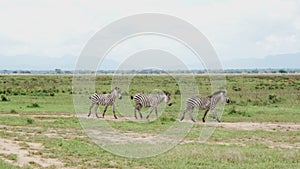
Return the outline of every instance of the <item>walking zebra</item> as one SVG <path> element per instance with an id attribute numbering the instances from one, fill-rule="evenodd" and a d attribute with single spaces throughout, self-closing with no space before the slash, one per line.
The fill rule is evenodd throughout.
<path id="1" fill-rule="evenodd" d="M 91 110 L 96 104 L 95 111 L 96 117 L 99 118 L 98 113 L 97 115 L 97 110 L 99 106 L 100 105 L 101 105 L 105 106 L 104 111 L 102 116 L 104 119 L 105 112 L 106 114 L 107 108 L 108 106 L 112 106 L 112 108 L 113 114 L 115 119 L 117 119 L 117 116 L 115 115 L 114 104 L 117 97 L 120 99 L 122 99 L 120 88 L 116 87 L 112 90 L 111 94 L 98 94 L 96 93 L 90 96 L 91 102 L 91 104 L 89 108 L 89 111 L 88 118 L 91 114 Z"/>
<path id="2" fill-rule="evenodd" d="M 134 115 L 137 120 L 136 110 L 137 111 L 138 111 L 140 115 L 141 120 L 142 119 L 141 108 L 144 107 L 151 107 L 151 109 L 149 113 L 146 118 L 148 119 L 153 110 L 155 110 L 156 115 L 158 118 L 157 107 L 160 103 L 164 101 L 167 105 L 171 106 L 172 105 L 170 97 L 170 93 L 164 92 L 163 93 L 157 94 L 139 94 L 141 93 L 136 94 L 133 96 L 131 96 L 131 99 L 133 99 L 135 103 Z"/>
<path id="3" fill-rule="evenodd" d="M 229 98 L 227 98 L 225 94 L 226 94 L 225 91 L 218 91 L 207 97 L 206 98 L 192 97 L 186 100 L 186 107 L 183 112 L 181 119 L 181 121 L 183 120 L 186 112 L 189 111 L 190 115 L 192 121 L 195 122 L 192 115 L 194 108 L 201 110 L 206 110 L 202 119 L 203 122 L 205 122 L 205 118 L 209 110 L 211 110 L 213 113 L 214 119 L 215 117 L 217 121 L 220 122 L 219 118 L 216 113 L 215 110 L 217 103 L 221 101 L 224 102 L 228 103 L 230 102 Z"/>

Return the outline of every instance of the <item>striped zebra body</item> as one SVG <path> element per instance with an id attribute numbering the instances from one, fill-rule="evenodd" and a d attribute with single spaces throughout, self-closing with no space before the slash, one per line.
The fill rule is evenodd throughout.
<path id="1" fill-rule="evenodd" d="M 92 95 L 91 98 L 92 103 L 105 106 L 105 105 L 109 105 L 111 106 L 115 101 L 115 97 L 111 94 L 100 94 L 96 93 Z"/>
<path id="2" fill-rule="evenodd" d="M 212 95 L 204 98 L 196 97 L 192 97 L 187 99 L 186 103 L 186 107 L 183 112 L 181 120 L 183 120 L 186 112 L 189 112 L 190 114 L 191 120 L 195 122 L 192 115 L 194 109 L 205 110 L 204 117 L 203 115 L 202 121 L 205 122 L 205 118 L 209 110 L 213 111 L 214 119 L 215 117 L 217 121 L 220 122 L 219 118 L 216 113 L 215 110 L 217 103 L 219 103 L 221 101 L 228 103 L 229 103 L 229 98 L 226 97 L 224 91 L 219 91 L 217 92 L 216 92 Z"/>
<path id="3" fill-rule="evenodd" d="M 170 106 L 172 105 L 170 98 L 170 94 L 165 92 L 161 94 L 141 94 L 139 93 L 132 97 L 135 103 L 134 115 L 137 120 L 136 110 L 137 111 L 138 111 L 140 115 L 141 120 L 142 119 L 141 108 L 144 107 L 151 107 L 151 109 L 149 113 L 146 118 L 148 119 L 153 110 L 155 110 L 156 115 L 158 118 L 157 107 L 158 105 L 163 102 L 167 102 L 165 103 Z"/>
<path id="4" fill-rule="evenodd" d="M 97 110 L 100 104 L 101 105 L 106 106 L 104 107 L 104 111 L 102 115 L 103 119 L 107 110 L 108 106 L 112 106 L 112 109 L 115 119 L 117 119 L 117 116 L 115 115 L 114 104 L 117 97 L 120 99 L 122 99 L 121 93 L 119 88 L 117 88 L 117 87 L 112 90 L 111 94 L 102 94 L 94 93 L 94 94 L 90 96 L 91 102 L 91 104 L 89 108 L 89 112 L 88 117 L 91 115 L 91 111 L 94 106 L 96 105 L 95 110 L 96 117 L 99 118 L 98 113 L 97 115 Z"/>

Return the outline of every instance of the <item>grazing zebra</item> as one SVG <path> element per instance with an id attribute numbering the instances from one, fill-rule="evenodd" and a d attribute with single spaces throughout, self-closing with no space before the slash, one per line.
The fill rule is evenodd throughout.
<path id="1" fill-rule="evenodd" d="M 114 104 L 117 97 L 120 99 L 122 99 L 120 88 L 116 87 L 112 90 L 111 94 L 98 94 L 96 93 L 90 96 L 91 102 L 91 104 L 89 108 L 89 111 L 88 118 L 91 114 L 91 110 L 96 104 L 95 111 L 96 117 L 99 118 L 98 113 L 97 115 L 97 110 L 99 106 L 100 105 L 101 105 L 105 106 L 104 111 L 102 116 L 104 119 L 105 112 L 106 114 L 107 108 L 108 106 L 112 106 L 112 108 L 113 114 L 115 119 L 117 119 L 117 116 L 115 115 Z"/>
<path id="2" fill-rule="evenodd" d="M 153 110 L 155 110 L 156 115 L 158 118 L 157 107 L 160 103 L 164 101 L 167 105 L 171 106 L 172 105 L 170 97 L 170 93 L 164 92 L 163 93 L 157 94 L 139 94 L 141 93 L 136 94 L 133 96 L 131 96 L 131 99 L 133 99 L 135 103 L 134 115 L 137 120 L 136 110 L 139 112 L 140 116 L 141 120 L 142 119 L 141 108 L 144 107 L 151 107 L 151 109 L 149 113 L 146 118 L 148 119 Z"/>
<path id="3" fill-rule="evenodd" d="M 192 115 L 194 108 L 201 110 L 206 110 L 202 119 L 203 122 L 205 122 L 205 118 L 209 110 L 211 110 L 213 113 L 214 119 L 215 117 L 217 121 L 220 122 L 219 118 L 216 113 L 215 110 L 217 103 L 221 101 L 224 102 L 228 103 L 230 102 L 229 98 L 227 98 L 225 94 L 226 94 L 225 91 L 218 91 L 209 96 L 205 98 L 193 97 L 187 99 L 186 103 L 186 107 L 183 112 L 181 119 L 181 121 L 183 120 L 186 112 L 189 111 L 190 115 L 192 121 L 195 122 Z"/>

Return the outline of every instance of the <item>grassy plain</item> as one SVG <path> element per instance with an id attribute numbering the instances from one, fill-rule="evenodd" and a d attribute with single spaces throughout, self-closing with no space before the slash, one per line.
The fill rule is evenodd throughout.
<path id="1" fill-rule="evenodd" d="M 27 152 L 27 156 L 37 158 L 41 161 L 34 161 L 30 160 L 22 165 L 18 163 L 23 157 L 11 150 L 4 150 L 0 145 L 0 168 L 14 168 L 18 165 L 30 168 L 121 168 L 299 168 L 300 158 L 300 128 L 294 127 L 300 125 L 300 75 L 226 75 L 227 82 L 226 87 L 231 103 L 226 105 L 222 118 L 223 125 L 217 128 L 211 138 L 205 143 L 201 144 L 197 142 L 203 123 L 197 122 L 182 143 L 166 153 L 154 157 L 143 159 L 130 159 L 117 156 L 105 151 L 92 142 L 82 130 L 79 122 L 75 115 L 72 97 L 72 76 L 60 75 L 1 75 L 0 80 L 0 138 L 8 145 L 14 145 Z M 138 92 L 147 93 L 157 89 L 168 91 L 172 94 L 173 106 L 167 107 L 158 119 L 149 123 L 138 123 L 128 120 L 108 121 L 114 128 L 128 132 L 155 134 L 168 128 L 180 116 L 180 92 L 176 81 L 170 76 L 148 76 L 135 76 L 132 80 L 129 92 L 123 95 L 132 95 Z M 96 77 L 96 91 L 100 93 L 109 93 L 112 79 L 110 75 L 102 75 Z M 199 75 L 196 79 L 201 96 L 206 96 L 210 94 L 210 85 L 209 76 Z M 245 129 L 237 127 L 226 127 L 225 123 L 240 124 L 273 124 L 269 128 L 263 127 Z M 200 111 L 194 114 L 199 122 L 204 112 Z M 111 115 L 110 107 L 106 115 Z M 52 163 L 43 163 L 43 161 L 52 161 Z M 34 147 L 33 143 L 39 145 Z"/>

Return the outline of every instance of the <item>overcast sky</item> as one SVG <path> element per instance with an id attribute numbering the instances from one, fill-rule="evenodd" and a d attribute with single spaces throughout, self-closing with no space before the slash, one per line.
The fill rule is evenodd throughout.
<path id="1" fill-rule="evenodd" d="M 32 56 L 49 58 L 50 57 L 60 58 L 64 56 L 74 56 L 74 60 L 78 56 L 86 43 L 95 33 L 105 26 L 123 17 L 146 12 L 162 13 L 178 17 L 190 23 L 200 30 L 209 40 L 214 47 L 221 61 L 226 61 L 234 59 L 249 58 L 261 58 L 272 55 L 295 53 L 300 52 L 300 0 L 217 0 L 213 1 L 193 0 L 151 0 L 147 1 L 139 0 L 129 0 L 123 1 L 111 0 L 107 1 L 93 0 L 86 1 L 76 0 L 69 1 L 65 0 L 45 0 L 41 1 L 37 0 L 25 0 L 21 1 L 11 0 L 0 0 L 0 57 L 2 66 L 9 57 L 18 56 Z M 139 40 L 133 41 L 129 46 L 124 43 L 123 48 L 130 50 Z M 116 54 L 110 57 L 116 61 L 122 60 Z M 151 40 L 148 39 L 147 47 L 151 47 Z M 39 64 L 33 60 L 31 64 Z"/>

